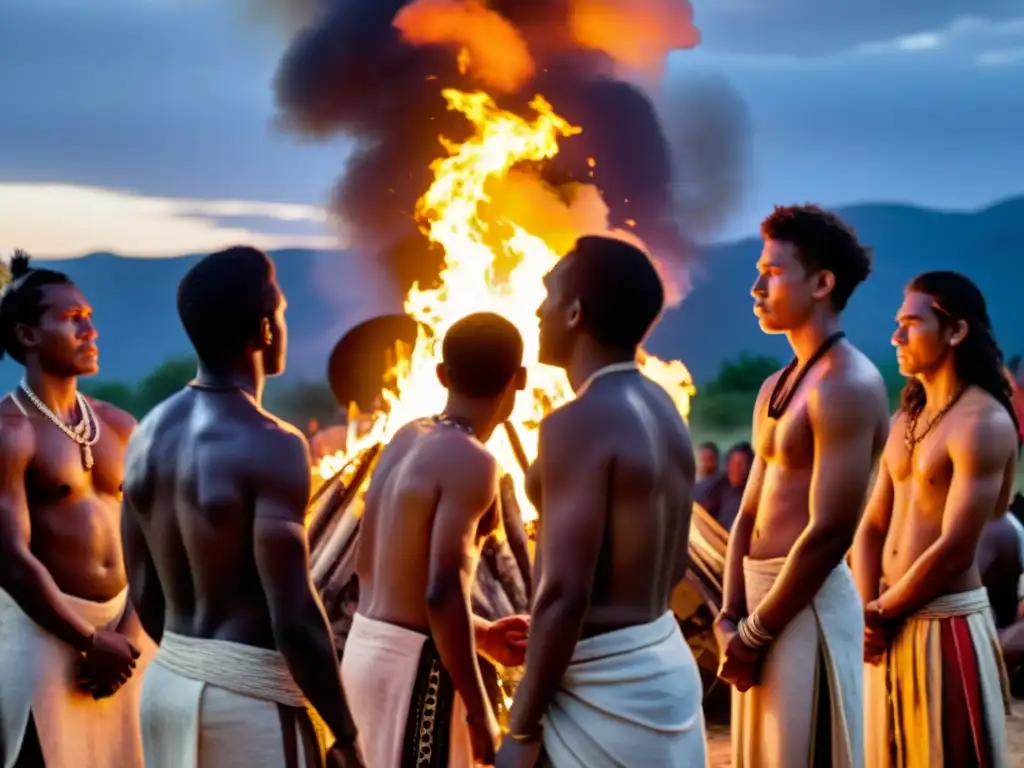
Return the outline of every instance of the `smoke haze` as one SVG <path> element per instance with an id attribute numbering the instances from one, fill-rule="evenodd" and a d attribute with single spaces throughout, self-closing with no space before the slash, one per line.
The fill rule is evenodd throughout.
<path id="1" fill-rule="evenodd" d="M 685 294 L 687 266 L 694 258 L 693 238 L 710 232 L 726 218 L 742 197 L 747 129 L 743 104 L 725 82 L 711 82 L 658 94 L 658 108 L 638 82 L 659 82 L 669 51 L 694 47 L 701 39 L 687 0 L 509 0 L 420 0 L 410 3 L 399 0 L 248 0 L 261 19 L 276 19 L 292 36 L 274 82 L 280 123 L 305 138 L 326 139 L 342 133 L 355 141 L 332 197 L 331 210 L 342 221 L 359 258 L 385 272 L 400 296 L 415 279 L 426 285 L 436 278 L 441 256 L 419 232 L 413 218 L 416 201 L 433 181 L 429 162 L 445 154 L 437 136 L 462 142 L 471 128 L 463 116 L 447 110 L 441 89 L 488 90 L 501 107 L 531 118 L 528 102 L 541 93 L 558 114 L 584 131 L 561 142 L 559 154 L 541 168 L 520 168 L 494 192 L 494 203 L 528 231 L 542 225 L 545 239 L 568 245 L 579 234 L 605 230 L 641 240 L 656 259 L 675 299 Z"/>

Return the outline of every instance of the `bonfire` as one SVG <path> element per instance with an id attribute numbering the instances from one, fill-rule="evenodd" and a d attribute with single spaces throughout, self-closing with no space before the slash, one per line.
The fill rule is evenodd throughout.
<path id="1" fill-rule="evenodd" d="M 500 198 L 503 186 L 524 167 L 535 166 L 557 155 L 560 140 L 569 140 L 583 129 L 562 119 L 541 95 L 531 101 L 532 120 L 501 109 L 487 93 L 445 89 L 441 94 L 449 108 L 463 114 L 474 128 L 470 137 L 459 145 L 439 136 L 446 155 L 432 163 L 433 182 L 419 201 L 416 214 L 425 235 L 444 250 L 444 263 L 436 287 L 412 286 L 405 301 L 405 312 L 418 323 L 418 335 L 412 349 L 399 349 L 395 364 L 382 384 L 380 410 L 371 416 L 368 429 L 350 429 L 346 449 L 321 460 L 316 470 L 323 480 L 330 478 L 375 446 L 385 443 L 406 422 L 441 411 L 446 395 L 436 377 L 443 336 L 452 324 L 469 313 L 486 310 L 499 313 L 514 323 L 523 334 L 528 375 L 527 389 L 518 398 L 507 428 L 496 432 L 488 446 L 511 479 L 526 521 L 537 517 L 523 492 L 524 464 L 536 454 L 538 428 L 542 417 L 574 396 L 564 371 L 537 363 L 538 329 L 536 311 L 544 297 L 543 276 L 556 264 L 567 242 L 565 228 L 544 228 L 537 216 L 519 215 Z M 666 388 L 686 418 L 694 389 L 688 371 L 679 360 L 665 361 L 643 353 L 640 362 L 643 372 Z M 577 231 L 574 236 L 599 232 Z"/>

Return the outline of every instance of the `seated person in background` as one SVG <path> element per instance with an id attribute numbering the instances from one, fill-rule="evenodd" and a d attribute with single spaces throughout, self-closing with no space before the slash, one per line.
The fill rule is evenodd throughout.
<path id="1" fill-rule="evenodd" d="M 726 455 L 726 471 L 712 484 L 705 489 L 704 497 L 694 499 L 728 531 L 731 527 L 738 513 L 748 477 L 753 463 L 754 454 L 749 442 L 741 442 L 733 446 Z"/>
<path id="2" fill-rule="evenodd" d="M 1005 514 L 989 522 L 982 531 L 978 552 L 978 564 L 982 582 L 991 604 L 997 629 L 1002 630 L 1014 623 L 1017 617 L 1018 589 L 1024 565 L 1022 554 L 1021 538 L 1018 532 L 1019 522 L 1010 514 Z"/>
<path id="3" fill-rule="evenodd" d="M 697 451 L 697 488 L 700 488 L 702 483 L 712 483 L 720 477 L 720 454 L 718 446 L 713 442 L 709 441 L 701 444 Z"/>

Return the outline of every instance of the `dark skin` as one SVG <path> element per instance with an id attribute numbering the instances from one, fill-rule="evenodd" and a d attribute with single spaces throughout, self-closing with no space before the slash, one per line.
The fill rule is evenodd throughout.
<path id="1" fill-rule="evenodd" d="M 980 389 L 969 388 L 910 454 L 903 441 L 906 414 L 898 413 L 882 461 L 873 494 L 857 536 L 853 564 L 868 623 L 864 655 L 871 664 L 880 662 L 889 643 L 906 618 L 936 598 L 982 587 L 981 571 L 977 559 L 979 543 L 986 525 L 1007 508 L 1016 471 L 1017 441 L 1011 418 L 998 402 Z M 932 422 L 962 386 L 955 376 L 951 351 L 965 335 L 966 326 L 941 329 L 929 307 L 929 300 L 919 294 L 908 294 L 898 317 L 900 327 L 893 339 L 899 348 L 901 371 L 924 381 L 927 402 L 917 430 Z"/>
<path id="2" fill-rule="evenodd" d="M 386 447 L 374 471 L 361 524 L 359 552 L 360 613 L 371 618 L 422 632 L 433 637 L 442 661 L 466 709 L 475 758 L 483 764 L 492 764 L 500 733 L 476 659 L 478 653 L 508 668 L 523 664 L 529 617 L 514 616 L 491 623 L 471 614 L 470 595 L 482 543 L 497 528 L 498 465 L 483 443 L 510 412 L 516 390 L 525 382 L 523 371 L 501 397 L 489 400 L 469 399 L 451 393 L 444 412 L 473 424 L 475 437 L 449 426 L 419 420 L 403 427 Z M 439 372 L 445 383 L 443 367 Z"/>
<path id="3" fill-rule="evenodd" d="M 737 631 L 738 621 L 756 609 L 764 630 L 775 637 L 811 602 L 830 573 L 841 563 L 853 540 L 874 465 L 887 436 L 887 400 L 883 380 L 874 365 L 853 346 L 841 340 L 810 371 L 778 421 L 767 417 L 769 397 L 781 374 L 775 374 L 764 383 L 755 406 L 753 432 L 755 459 L 730 537 L 726 561 L 723 609 L 715 628 L 722 654 L 719 676 L 742 693 L 757 683 L 759 668 L 771 645 L 755 649 L 744 644 Z M 837 319 L 828 298 L 835 281 L 830 272 L 809 273 L 800 263 L 791 244 L 768 240 L 758 264 L 759 276 L 752 292 L 762 328 L 771 333 L 785 332 L 801 365 L 837 330 Z M 786 562 L 773 588 L 758 606 L 747 605 L 742 560 L 747 556 L 758 559 L 785 557 Z"/>
<path id="4" fill-rule="evenodd" d="M 304 522 L 310 487 L 310 466 L 307 444 L 301 432 L 260 407 L 264 376 L 278 373 L 284 365 L 284 299 L 280 296 L 277 314 L 264 320 L 261 337 L 250 342 L 235 359 L 215 369 L 201 365 L 196 381 L 210 390 L 188 388 L 167 399 L 143 419 L 128 448 L 125 465 L 124 539 L 132 596 L 147 632 L 158 640 L 166 630 L 190 637 L 228 641 L 280 651 L 295 681 L 338 740 L 342 765 L 354 760 L 352 724 L 344 698 L 330 625 L 310 577 L 308 544 Z"/>
<path id="5" fill-rule="evenodd" d="M 538 458 L 527 475 L 527 490 L 540 515 L 535 566 L 536 592 L 533 603 L 525 674 L 517 690 L 510 720 L 510 733 L 525 739 L 504 738 L 496 766 L 534 766 L 542 754 L 541 723 L 568 668 L 578 639 L 651 622 L 668 612 L 671 590 L 684 575 L 695 472 L 694 450 L 688 431 L 673 401 L 659 385 L 635 371 L 598 378 L 574 400 L 546 417 L 540 427 Z M 561 358 L 574 388 L 580 387 L 590 374 L 607 364 L 635 359 L 636 350 L 609 350 L 580 334 L 568 358 Z M 569 304 L 558 283 L 558 268 L 548 277 L 548 298 L 540 310 L 542 362 L 550 342 L 545 338 Z"/>
<path id="6" fill-rule="evenodd" d="M 985 526 L 979 543 L 978 556 L 978 563 L 983 585 L 988 593 L 995 617 L 996 628 L 1001 630 L 1013 624 L 1017 617 L 1018 604 L 1017 589 L 1022 571 L 1022 567 L 1019 540 L 1016 530 L 1006 515 L 1002 515 Z"/>
<path id="7" fill-rule="evenodd" d="M 103 603 L 121 594 L 127 583 L 121 551 L 120 503 L 124 450 L 135 423 L 131 416 L 110 405 L 89 399 L 100 427 L 100 438 L 92 448 L 95 464 L 91 472 L 83 468 L 81 448 L 43 415 L 20 389 L 0 401 L 0 584 L 33 621 L 80 653 L 78 686 L 99 699 L 113 694 L 130 678 L 136 662 L 141 628 L 129 604 L 117 628 L 97 628 L 84 621 L 60 594 Z M 30 388 L 57 416 L 74 425 L 81 417 L 75 404 L 76 376 L 93 373 L 98 369 L 91 309 L 78 289 L 68 284 L 43 287 L 43 315 L 35 327 L 20 326 L 16 332 L 26 351 L 26 380 Z"/>

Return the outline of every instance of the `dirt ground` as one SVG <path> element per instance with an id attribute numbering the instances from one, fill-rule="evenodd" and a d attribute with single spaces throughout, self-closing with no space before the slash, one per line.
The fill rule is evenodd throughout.
<path id="1" fill-rule="evenodd" d="M 1009 719 L 1007 725 L 1011 768 L 1024 768 L 1024 700 L 1016 700 L 1013 705 L 1013 713 Z M 730 768 L 730 750 L 728 726 L 717 724 L 709 724 L 708 728 L 709 746 L 709 768 Z"/>

